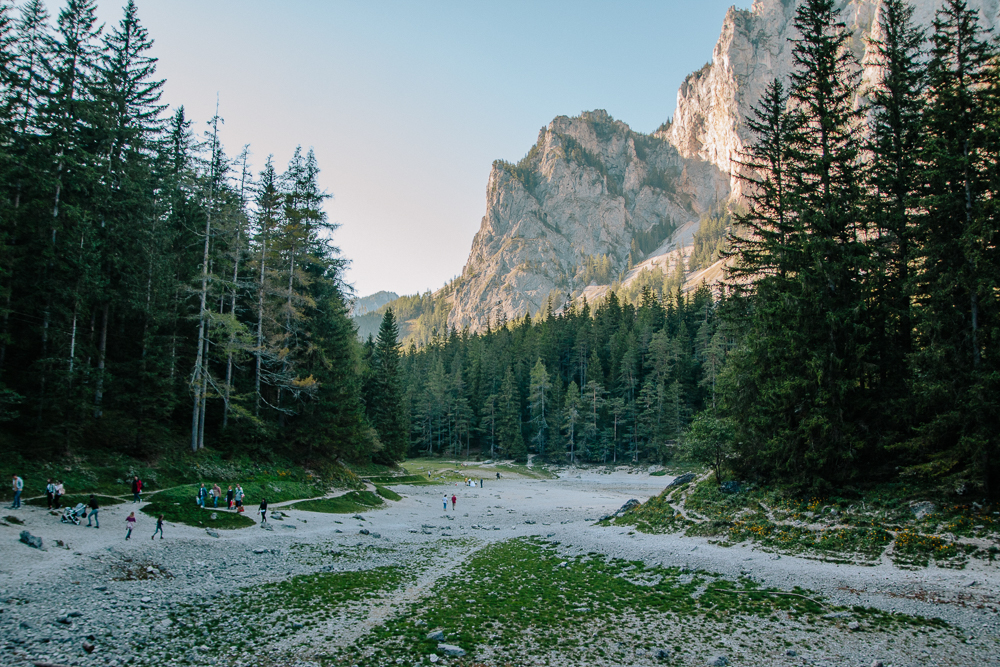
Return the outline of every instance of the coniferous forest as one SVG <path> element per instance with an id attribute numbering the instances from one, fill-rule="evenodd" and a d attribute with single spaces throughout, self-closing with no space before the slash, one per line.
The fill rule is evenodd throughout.
<path id="1" fill-rule="evenodd" d="M 94 0 L 70 0 L 52 17 L 41 0 L 29 0 L 18 7 L 0 2 L 1 103 L 0 112 L 0 409 L 5 447 L 23 454 L 83 453 L 95 447 L 142 457 L 170 447 L 237 449 L 245 453 L 278 451 L 299 461 L 345 459 L 365 462 L 382 447 L 364 412 L 361 350 L 345 306 L 344 260 L 332 243 L 314 154 L 297 149 L 285 168 L 268 159 L 261 170 L 251 167 L 249 147 L 227 154 L 219 140 L 219 116 L 200 126 L 164 102 L 148 35 L 131 0 L 116 24 L 98 25 Z"/>
<path id="2" fill-rule="evenodd" d="M 444 332 L 419 352 L 412 348 L 401 364 L 410 410 L 411 452 L 462 454 L 471 450 L 523 459 L 530 453 L 561 461 L 662 461 L 681 450 L 727 474 L 817 491 L 844 485 L 910 477 L 996 494 L 1000 491 L 1000 285 L 997 231 L 1000 227 L 1000 51 L 963 0 L 946 0 L 931 26 L 915 26 L 910 8 L 899 0 L 885 0 L 866 63 L 852 56 L 852 36 L 831 0 L 808 0 L 797 10 L 793 73 L 789 81 L 774 81 L 746 122 L 755 140 L 738 160 L 743 200 L 731 205 L 734 222 L 724 250 L 730 269 L 725 285 L 689 292 L 644 290 L 637 304 L 622 303 L 614 293 L 598 304 L 577 303 L 558 313 L 496 324 L 483 336 Z"/>
<path id="3" fill-rule="evenodd" d="M 712 240 L 730 266 L 725 284 L 682 292 L 679 286 L 643 289 L 636 300 L 617 295 L 489 325 L 483 334 L 440 329 L 424 346 L 400 350 L 395 314 L 388 310 L 377 335 L 360 344 L 348 315 L 344 259 L 333 245 L 314 153 L 297 149 L 288 165 L 251 166 L 249 146 L 228 154 L 218 140 L 219 116 L 200 127 L 162 99 L 149 37 L 131 0 L 116 25 L 98 26 L 93 0 L 70 0 L 51 18 L 41 0 L 0 6 L 0 171 L 0 410 L 4 447 L 23 453 L 59 453 L 99 447 L 143 457 L 168 446 L 282 454 L 297 459 L 392 463 L 419 454 L 601 463 L 667 461 L 683 452 L 726 474 L 813 490 L 909 476 L 1000 493 L 997 406 L 1000 402 L 1000 258 L 997 247 L 1000 146 L 1000 50 L 963 0 L 946 0 L 931 26 L 917 26 L 905 2 L 885 0 L 866 62 L 853 56 L 851 35 L 831 0 L 809 0 L 797 11 L 794 72 L 788 81 L 774 81 L 745 123 L 754 139 L 738 160 L 742 194 L 718 220 L 733 220 L 727 237 Z"/>

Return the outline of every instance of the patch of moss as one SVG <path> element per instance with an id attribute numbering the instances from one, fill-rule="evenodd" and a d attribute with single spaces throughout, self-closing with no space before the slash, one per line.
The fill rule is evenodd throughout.
<path id="1" fill-rule="evenodd" d="M 305 501 L 293 504 L 290 509 L 324 513 L 349 514 L 366 511 L 381 506 L 384 501 L 377 495 L 369 491 L 353 491 L 337 497 Z"/>

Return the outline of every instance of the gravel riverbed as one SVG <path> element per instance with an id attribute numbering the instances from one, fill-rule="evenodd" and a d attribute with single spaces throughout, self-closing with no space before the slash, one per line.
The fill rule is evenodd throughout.
<path id="1" fill-rule="evenodd" d="M 773 554 L 745 546 L 721 547 L 701 538 L 634 533 L 626 528 L 594 526 L 594 522 L 632 498 L 642 501 L 660 492 L 671 478 L 622 469 L 612 473 L 567 468 L 553 481 L 521 478 L 487 479 L 482 489 L 451 485 L 391 487 L 405 498 L 357 518 L 276 508 L 284 517 L 267 530 L 256 527 L 210 535 L 205 529 L 167 524 L 165 539 L 150 540 L 155 521 L 142 513 L 131 541 L 125 542 L 125 516 L 139 507 L 131 503 L 101 509 L 101 529 L 64 524 L 41 507 L 0 511 L 24 522 L 0 527 L 0 664 L 16 666 L 44 663 L 60 665 L 187 664 L 201 665 L 318 664 L 316 646 L 338 647 L 375 642 L 370 633 L 389 620 L 407 612 L 405 604 L 421 600 L 440 578 L 462 569 L 464 562 L 484 547 L 514 538 L 534 536 L 555 544 L 565 559 L 589 554 L 711 573 L 726 579 L 750 578 L 762 585 L 788 591 L 798 586 L 822 596 L 829 604 L 870 607 L 896 613 L 944 619 L 952 628 L 930 643 L 913 635 L 853 632 L 839 625 L 821 628 L 822 636 L 790 633 L 767 651 L 742 649 L 735 639 L 725 658 L 728 664 L 917 665 L 1000 665 L 1000 567 L 975 560 L 964 570 L 935 569 L 901 570 L 887 561 L 875 566 L 855 566 Z M 254 630 L 280 628 L 280 632 L 258 634 L 253 642 L 224 646 L 248 627 L 227 627 L 224 637 L 204 623 L 204 617 L 237 618 L 233 594 L 246 595 L 300 575 L 395 566 L 411 567 L 415 573 L 395 594 L 382 599 L 344 603 L 353 612 L 327 615 L 319 625 L 286 618 L 279 611 L 253 620 Z M 719 657 L 718 641 L 656 657 L 657 636 L 594 659 L 593 664 L 707 664 Z M 44 539 L 45 550 L 34 549 L 18 541 L 22 529 Z M 394 661 L 401 664 L 429 664 L 430 655 L 414 655 Z M 442 656 L 436 664 L 471 664 L 467 658 Z M 456 509 L 442 510 L 442 495 L 459 497 Z M 496 665 L 486 647 L 476 659 Z M 558 652 L 538 664 L 561 664 Z M 567 656 L 565 665 L 580 662 Z"/>

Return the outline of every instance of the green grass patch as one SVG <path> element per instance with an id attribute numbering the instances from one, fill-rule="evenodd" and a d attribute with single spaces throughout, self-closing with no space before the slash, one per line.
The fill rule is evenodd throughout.
<path id="1" fill-rule="evenodd" d="M 61 497 L 60 504 L 62 508 L 69 507 L 74 507 L 77 503 L 89 504 L 90 494 L 68 494 Z M 100 507 L 110 506 L 125 503 L 123 499 L 113 496 L 95 494 Z M 48 507 L 48 502 L 46 497 L 34 498 L 25 501 L 25 504 L 40 507 Z"/>
<path id="2" fill-rule="evenodd" d="M 383 500 L 377 495 L 369 491 L 353 491 L 337 497 L 305 501 L 291 505 L 290 509 L 315 512 L 341 514 L 351 514 L 366 511 L 383 505 Z"/>
<path id="3" fill-rule="evenodd" d="M 387 484 L 398 485 L 435 485 L 441 483 L 420 475 L 380 475 L 363 478 L 367 481 L 377 485 L 383 485 Z"/>
<path id="4" fill-rule="evenodd" d="M 356 644 L 331 657 L 347 664 L 390 664 L 401 658 L 439 653 L 436 640 L 427 640 L 428 630 L 443 629 L 446 643 L 455 644 L 467 651 L 466 664 L 547 664 L 592 664 L 598 656 L 609 658 L 613 664 L 632 664 L 635 648 L 675 647 L 674 664 L 696 664 L 704 659 L 701 635 L 728 636 L 746 627 L 746 650 L 730 656 L 735 662 L 766 654 L 776 637 L 820 626 L 835 628 L 855 619 L 873 631 L 895 631 L 906 627 L 947 631 L 947 625 L 938 620 L 888 614 L 874 609 L 836 607 L 812 592 L 798 588 L 788 591 L 764 588 L 750 580 L 729 581 L 709 573 L 659 567 L 594 555 L 568 557 L 540 540 L 518 539 L 489 545 L 472 556 L 459 571 L 438 581 L 425 598 Z M 834 631 L 827 640 L 829 647 L 813 646 L 813 650 L 833 649 L 839 641 Z"/>
<path id="5" fill-rule="evenodd" d="M 710 477 L 693 488 L 668 489 L 627 514 L 603 525 L 631 525 L 647 533 L 682 532 L 687 535 L 710 537 L 723 544 L 752 542 L 767 550 L 837 562 L 876 565 L 887 552 L 897 565 L 903 567 L 924 567 L 933 562 L 942 567 L 964 568 L 970 558 L 993 559 L 997 555 L 973 544 L 964 544 L 954 537 L 1000 538 L 992 505 L 944 505 L 918 521 L 910 507 L 912 499 L 927 498 L 927 489 L 913 489 L 899 484 L 882 486 L 862 493 L 854 491 L 844 497 L 797 498 L 786 495 L 779 490 L 745 486 L 737 493 L 723 493 Z M 683 507 L 686 518 L 673 507 Z"/>
<path id="6" fill-rule="evenodd" d="M 222 508 L 201 508 L 196 501 L 197 487 L 190 485 L 160 492 L 149 496 L 150 502 L 142 507 L 142 512 L 153 517 L 164 515 L 166 522 L 181 523 L 192 526 L 219 529 L 236 529 L 255 525 L 254 521 L 248 517 Z M 216 515 L 215 519 L 211 518 L 212 514 Z"/>
<path id="7" fill-rule="evenodd" d="M 376 486 L 376 491 L 378 495 L 386 499 L 394 501 L 398 501 L 402 500 L 402 496 L 388 488 L 381 486 Z"/>

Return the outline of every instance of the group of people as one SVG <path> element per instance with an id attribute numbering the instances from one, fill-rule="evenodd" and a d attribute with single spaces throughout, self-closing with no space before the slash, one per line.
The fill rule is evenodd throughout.
<path id="1" fill-rule="evenodd" d="M 60 508 L 61 501 L 61 497 L 65 495 L 65 488 L 61 480 L 48 479 L 46 489 L 47 501 L 49 510 Z"/>
<path id="2" fill-rule="evenodd" d="M 211 501 L 213 508 L 217 508 L 219 501 L 223 494 L 220 486 L 216 483 L 209 489 L 203 482 L 198 491 L 196 499 L 198 504 L 203 508 L 207 507 L 208 502 Z M 230 484 L 225 495 L 227 509 L 243 512 L 243 505 L 245 494 L 241 486 L 238 483 L 235 488 Z"/>

